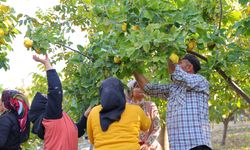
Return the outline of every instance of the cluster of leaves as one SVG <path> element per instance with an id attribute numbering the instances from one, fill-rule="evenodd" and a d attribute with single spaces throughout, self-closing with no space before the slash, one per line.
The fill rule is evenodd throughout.
<path id="1" fill-rule="evenodd" d="M 66 53 L 66 51 L 58 54 L 58 60 L 62 59 L 66 61 L 67 66 L 64 70 L 65 82 L 65 93 L 69 100 L 67 107 L 74 112 L 81 113 L 81 108 L 85 109 L 89 103 L 95 104 L 98 98 L 98 88 L 102 80 L 110 76 L 116 76 L 126 83 L 131 78 L 132 72 L 136 70 L 142 72 L 153 81 L 164 83 L 168 81 L 168 75 L 166 72 L 166 58 L 173 52 L 177 53 L 179 56 L 183 56 L 187 50 L 197 52 L 207 57 L 209 61 L 205 64 L 201 73 L 207 77 L 210 81 L 217 83 L 218 81 L 209 79 L 212 71 L 216 67 L 220 67 L 231 77 L 236 80 L 242 79 L 236 72 L 241 72 L 242 76 L 249 75 L 249 33 L 249 15 L 245 10 L 249 7 L 245 1 L 222 1 L 223 14 L 220 14 L 220 6 L 217 0 L 203 1 L 194 0 L 174 1 L 162 1 L 158 0 L 154 1 L 147 0 L 133 1 L 132 0 L 126 1 L 119 0 L 115 1 L 105 0 L 100 0 L 92 1 L 86 0 L 80 1 L 76 0 L 66 1 L 61 0 L 61 3 L 46 13 L 39 11 L 36 13 L 40 23 L 32 18 L 27 17 L 28 29 L 26 35 L 39 43 L 39 46 L 44 48 L 43 54 L 54 45 L 65 48 L 64 44 L 74 44 L 63 36 L 69 32 L 75 32 L 74 27 L 80 28 L 83 32 L 87 32 L 90 45 L 77 45 L 76 53 Z M 240 86 L 248 88 L 247 84 L 242 81 Z M 114 57 L 119 57 L 120 62 L 114 62 Z"/>
<path id="2" fill-rule="evenodd" d="M 11 44 L 13 40 L 16 36 L 18 34 L 20 34 L 20 32 L 16 27 L 16 25 L 21 15 L 17 15 L 16 17 L 14 9 L 4 4 L 5 0 L 1 0 L 0 3 L 0 69 L 2 68 L 6 70 L 9 68 L 8 63 L 7 53 L 12 50 Z"/>
<path id="3" fill-rule="evenodd" d="M 0 68 L 8 69 L 7 51 L 12 50 L 11 43 L 14 37 L 21 32 L 16 29 L 15 24 L 23 25 L 27 26 L 26 36 L 33 41 L 32 50 L 40 49 L 42 54 L 53 52 L 56 54 L 52 59 L 55 63 L 62 60 L 66 62 L 66 66 L 61 77 L 63 81 L 64 93 L 64 109 L 71 115 L 74 120 L 79 118 L 82 113 L 88 106 L 97 104 L 99 100 L 99 86 L 104 79 L 110 76 L 115 76 L 122 80 L 125 84 L 131 77 L 133 71 L 143 72 L 152 82 L 165 83 L 169 82 L 169 76 L 166 71 L 166 59 L 173 51 L 180 56 L 186 55 L 186 51 L 193 51 L 199 53 L 208 58 L 208 63 L 202 62 L 203 69 L 200 73 L 208 78 L 211 84 L 210 119 L 219 122 L 226 118 L 235 110 L 243 110 L 250 106 L 243 99 L 234 93 L 221 77 L 214 70 L 214 68 L 220 68 L 244 90 L 246 94 L 250 95 L 249 75 L 250 59 L 250 48 L 249 44 L 250 40 L 250 5 L 247 0 L 221 0 L 221 7 L 217 0 L 208 0 L 204 1 L 196 0 L 170 0 L 166 1 L 158 0 L 140 0 L 136 1 L 132 0 L 96 0 L 92 1 L 88 0 L 61 0 L 60 4 L 45 12 L 38 10 L 35 18 L 26 15 L 21 19 L 22 15 L 15 16 L 12 8 L 1 3 L 0 8 L 0 27 L 5 32 L 0 38 Z M 38 74 L 34 74 L 33 79 L 34 85 L 27 90 L 34 92 L 27 94 L 32 98 L 37 90 L 46 94 L 47 88 L 46 78 Z M 65 35 L 79 31 L 75 29 L 80 29 L 82 34 L 88 33 L 89 45 L 77 45 L 77 51 L 68 46 L 75 46 L 76 41 L 73 41 Z M 156 99 L 155 101 L 158 106 L 162 120 L 165 118 L 166 102 Z M 32 137 L 28 143 L 37 143 L 38 146 L 40 141 Z M 67 48 L 75 52 L 67 52 Z"/>
<path id="4" fill-rule="evenodd" d="M 248 103 L 236 94 L 223 80 L 218 74 L 212 74 L 210 79 L 211 89 L 211 94 L 210 92 L 211 99 L 209 102 L 210 116 L 210 120 L 217 122 L 217 123 L 222 122 L 228 119 L 230 119 L 234 113 L 238 113 L 242 111 L 240 110 L 245 110 L 250 107 Z M 249 79 L 246 77 L 242 77 L 241 79 L 236 82 L 240 84 L 241 85 L 245 85 L 241 87 L 247 91 L 247 86 L 243 83 L 249 82 Z"/>

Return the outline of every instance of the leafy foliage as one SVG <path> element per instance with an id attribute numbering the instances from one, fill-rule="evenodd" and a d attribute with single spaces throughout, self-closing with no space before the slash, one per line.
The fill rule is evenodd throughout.
<path id="1" fill-rule="evenodd" d="M 158 81 L 164 83 L 169 81 L 166 71 L 166 58 L 173 52 L 177 53 L 179 56 L 183 56 L 187 50 L 197 52 L 208 58 L 208 63 L 203 63 L 203 69 L 200 73 L 206 76 L 212 83 L 219 83 L 219 80 L 213 78 L 219 76 L 212 70 L 216 67 L 220 67 L 231 77 L 237 81 L 249 74 L 249 33 L 249 15 L 245 10 L 248 8 L 243 1 L 222 1 L 223 12 L 222 19 L 220 23 L 220 6 L 218 2 L 214 0 L 201 2 L 196 0 L 174 1 L 151 1 L 147 0 L 133 1 L 132 0 L 126 1 L 118 0 L 114 1 L 104 0 L 88 1 L 90 0 L 76 1 L 62 1 L 61 3 L 45 13 L 40 11 L 36 12 L 40 23 L 33 23 L 29 20 L 35 20 L 28 17 L 25 20 L 29 27 L 26 35 L 36 42 L 38 47 L 44 49 L 43 53 L 53 50 L 51 46 L 55 45 L 54 50 L 58 47 L 65 48 L 69 48 L 63 44 L 69 45 L 75 43 L 62 36 L 69 32 L 75 32 L 75 28 L 79 28 L 84 32 L 88 33 L 89 44 L 87 46 L 83 45 L 77 45 L 77 53 L 61 52 L 55 57 L 66 61 L 67 66 L 64 70 L 65 82 L 65 90 L 68 101 L 68 110 L 79 113 L 92 101 L 92 104 L 98 102 L 98 88 L 102 80 L 110 76 L 116 76 L 126 82 L 135 70 L 145 73 L 153 82 Z M 241 86 L 249 95 L 249 85 L 241 82 Z M 120 57 L 120 63 L 114 62 L 114 57 Z M 236 74 L 236 70 L 242 74 Z M 223 94 L 228 96 L 228 92 Z"/>
<path id="2" fill-rule="evenodd" d="M 27 29 L 26 36 L 33 40 L 34 44 L 32 50 L 40 49 L 43 54 L 50 52 L 55 53 L 53 60 L 56 62 L 61 60 L 65 61 L 67 65 L 63 71 L 62 75 L 65 99 L 64 104 L 65 108 L 75 119 L 79 117 L 83 111 L 89 105 L 95 105 L 99 101 L 98 91 L 102 80 L 110 76 L 116 76 L 125 83 L 131 78 L 132 73 L 136 70 L 144 73 L 152 82 L 169 83 L 169 76 L 166 70 L 166 59 L 173 52 L 177 53 L 180 57 L 185 55 L 187 51 L 193 51 L 203 55 L 208 59 L 208 63 L 202 62 L 203 69 L 200 73 L 208 79 L 211 85 L 210 116 L 211 120 L 221 121 L 223 117 L 227 117 L 233 109 L 244 109 L 249 106 L 242 98 L 236 95 L 219 75 L 213 70 L 217 67 L 223 69 L 227 75 L 235 81 L 241 88 L 245 92 L 250 95 L 249 75 L 250 41 L 250 23 L 249 2 L 245 0 L 222 0 L 222 9 L 217 0 L 208 0 L 204 1 L 196 0 L 170 0 L 166 1 L 158 0 L 140 0 L 136 1 L 132 0 L 66 0 L 61 0 L 60 4 L 45 12 L 37 11 L 37 18 L 26 16 L 20 21 L 20 25 L 27 25 Z M 77 44 L 65 35 L 76 32 L 84 35 L 87 31 L 87 37 L 90 44 Z M 163 117 L 164 115 L 165 102 L 155 100 Z M 35 84 L 45 83 L 39 76 L 39 80 L 34 80 Z M 69 46 L 77 46 L 76 50 Z M 119 61 L 114 61 L 114 58 L 119 58 Z M 67 49 L 73 51 L 68 53 Z M 5 55 L 0 58 L 7 58 Z M 36 90 L 33 86 L 31 90 Z"/>
<path id="3" fill-rule="evenodd" d="M 6 70 L 10 67 L 8 65 L 8 60 L 7 55 L 8 51 L 12 51 L 11 43 L 18 33 L 19 35 L 20 33 L 20 32 L 16 27 L 17 23 L 19 19 L 22 15 L 20 14 L 16 16 L 15 13 L 14 9 L 9 6 L 5 5 L 4 3 L 0 2 L 0 31 L 1 29 L 0 38 L 0 69 L 2 68 Z"/>

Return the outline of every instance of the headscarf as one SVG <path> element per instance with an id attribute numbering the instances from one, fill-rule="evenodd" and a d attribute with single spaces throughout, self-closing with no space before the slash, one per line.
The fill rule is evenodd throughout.
<path id="1" fill-rule="evenodd" d="M 131 80 L 127 83 L 129 98 L 128 96 L 129 100 L 128 98 L 128 103 L 139 105 L 141 106 L 144 102 L 144 99 L 140 100 L 141 101 L 136 101 L 132 100 L 132 95 L 131 97 L 132 93 L 132 92 L 135 87 L 137 83 L 137 81 L 135 80 Z"/>
<path id="2" fill-rule="evenodd" d="M 14 111 L 17 115 L 20 128 L 20 132 L 24 137 L 20 137 L 23 138 L 26 140 L 29 135 L 29 120 L 28 116 L 29 106 L 27 101 L 23 94 L 18 91 L 14 90 L 5 90 L 2 92 L 2 96 L 1 99 L 3 103 L 5 108 L 9 111 Z M 22 140 L 21 138 L 21 142 L 23 142 Z"/>
<path id="3" fill-rule="evenodd" d="M 100 122 L 102 130 L 104 131 L 108 130 L 109 126 L 115 121 L 119 121 L 123 112 L 125 108 L 126 103 L 123 85 L 121 81 L 116 78 L 112 77 L 110 77 L 103 81 L 99 91 L 100 93 L 102 109 L 100 112 Z"/>
<path id="4" fill-rule="evenodd" d="M 32 132 L 35 134 L 37 134 L 39 138 L 44 139 L 44 127 L 42 125 L 42 121 L 44 117 L 46 105 L 48 101 L 48 98 L 47 100 L 46 96 L 39 92 L 37 92 L 33 99 L 31 106 L 31 108 L 29 112 L 29 117 L 31 121 L 33 124 Z"/>
<path id="5" fill-rule="evenodd" d="M 127 85 L 129 92 L 131 92 L 135 86 L 137 82 L 136 80 L 130 80 L 127 84 Z"/>

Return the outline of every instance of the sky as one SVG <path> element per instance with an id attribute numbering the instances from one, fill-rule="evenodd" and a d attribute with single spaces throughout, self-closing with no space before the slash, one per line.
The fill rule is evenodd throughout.
<path id="1" fill-rule="evenodd" d="M 4 71 L 2 68 L 0 71 L 0 84 L 4 88 L 10 88 L 8 89 L 19 87 L 23 87 L 23 88 L 27 87 L 31 85 L 32 77 L 32 72 L 36 72 L 41 73 L 37 67 L 38 63 L 34 61 L 33 62 L 32 55 L 36 53 L 27 50 L 23 44 L 24 38 L 24 34 L 26 30 L 25 27 L 20 28 L 19 26 L 18 29 L 23 33 L 19 35 L 17 35 L 12 44 L 14 51 L 13 51 L 8 54 L 10 70 Z M 40 7 L 43 11 L 57 4 L 59 4 L 59 0 L 42 0 L 38 1 L 34 0 L 7 0 L 7 4 L 15 9 L 15 11 L 20 13 L 27 14 L 34 17 L 35 15 L 35 11 L 39 9 Z M 59 72 L 65 65 L 63 63 L 61 63 L 54 66 Z M 81 35 L 74 35 L 75 39 L 79 40 L 79 36 L 83 37 L 82 32 Z"/>

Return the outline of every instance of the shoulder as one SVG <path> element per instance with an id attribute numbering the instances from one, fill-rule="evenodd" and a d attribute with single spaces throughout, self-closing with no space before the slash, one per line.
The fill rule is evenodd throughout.
<path id="1" fill-rule="evenodd" d="M 125 111 L 129 113 L 132 112 L 134 114 L 144 112 L 140 106 L 139 105 L 131 104 L 127 103 L 126 106 L 125 110 L 127 110 Z"/>
<path id="2" fill-rule="evenodd" d="M 91 111 L 90 110 L 90 115 L 97 114 L 99 114 L 100 110 L 101 112 L 102 106 L 100 105 L 96 105 L 98 106 L 93 107 Z"/>
<path id="3" fill-rule="evenodd" d="M 209 85 L 209 83 L 207 79 L 203 76 L 199 74 L 195 74 L 195 78 L 196 78 L 202 83 L 206 85 Z"/>
<path id="4" fill-rule="evenodd" d="M 8 112 L 0 116 L 0 123 L 3 124 L 7 125 L 10 124 L 15 124 L 13 123 L 17 122 L 17 117 L 14 113 L 10 112 Z"/>
<path id="5" fill-rule="evenodd" d="M 127 103 L 126 104 L 126 109 L 137 109 L 141 107 L 135 104 Z"/>

